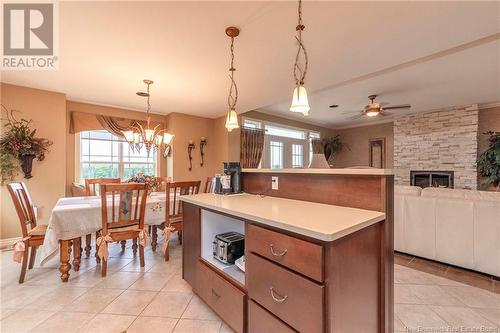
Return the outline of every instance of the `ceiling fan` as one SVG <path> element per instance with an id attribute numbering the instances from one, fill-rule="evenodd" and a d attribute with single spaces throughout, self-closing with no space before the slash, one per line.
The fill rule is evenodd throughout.
<path id="1" fill-rule="evenodd" d="M 377 95 L 368 96 L 370 103 L 366 105 L 359 115 L 352 119 L 356 119 L 365 116 L 370 117 L 374 117 L 379 115 L 382 116 L 388 116 L 393 114 L 385 111 L 387 110 L 404 109 L 411 108 L 411 104 L 404 104 L 400 105 L 388 106 L 387 103 L 379 103 L 375 102 Z"/>

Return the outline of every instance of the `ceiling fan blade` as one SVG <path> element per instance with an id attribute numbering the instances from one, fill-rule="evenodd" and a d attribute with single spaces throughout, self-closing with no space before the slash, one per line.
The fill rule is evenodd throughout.
<path id="1" fill-rule="evenodd" d="M 382 110 L 400 109 L 411 108 L 411 105 L 409 104 L 401 104 L 403 105 L 399 105 L 383 107 Z"/>

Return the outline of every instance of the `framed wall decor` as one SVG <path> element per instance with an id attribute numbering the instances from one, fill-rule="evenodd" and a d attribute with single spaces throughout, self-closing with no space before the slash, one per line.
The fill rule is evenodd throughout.
<path id="1" fill-rule="evenodd" d="M 381 168 L 385 168 L 385 138 L 375 138 L 373 139 L 369 139 L 369 165 L 370 167 Z"/>

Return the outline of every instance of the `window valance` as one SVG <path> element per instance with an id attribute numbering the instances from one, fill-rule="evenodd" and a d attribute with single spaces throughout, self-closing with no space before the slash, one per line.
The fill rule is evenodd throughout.
<path id="1" fill-rule="evenodd" d="M 122 131 L 130 130 L 135 125 L 140 124 L 145 127 L 145 121 L 141 120 L 130 119 L 96 114 L 72 111 L 70 115 L 70 124 L 69 133 L 72 134 L 78 133 L 83 131 L 98 130 L 105 130 L 119 137 L 123 137 Z M 163 128 L 164 124 L 152 121 L 151 124 L 153 126 L 160 125 L 159 128 Z"/>

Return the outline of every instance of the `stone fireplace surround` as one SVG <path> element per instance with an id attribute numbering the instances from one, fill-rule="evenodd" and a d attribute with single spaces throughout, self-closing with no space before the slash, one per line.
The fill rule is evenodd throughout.
<path id="1" fill-rule="evenodd" d="M 410 185 L 410 170 L 434 171 L 443 170 L 449 170 L 454 172 L 454 188 L 477 189 L 477 177 L 476 160 L 478 148 L 478 134 L 479 110 L 477 106 L 469 107 L 470 108 L 409 114 L 395 117 L 394 122 L 394 160 L 395 182 L 399 185 Z"/>

